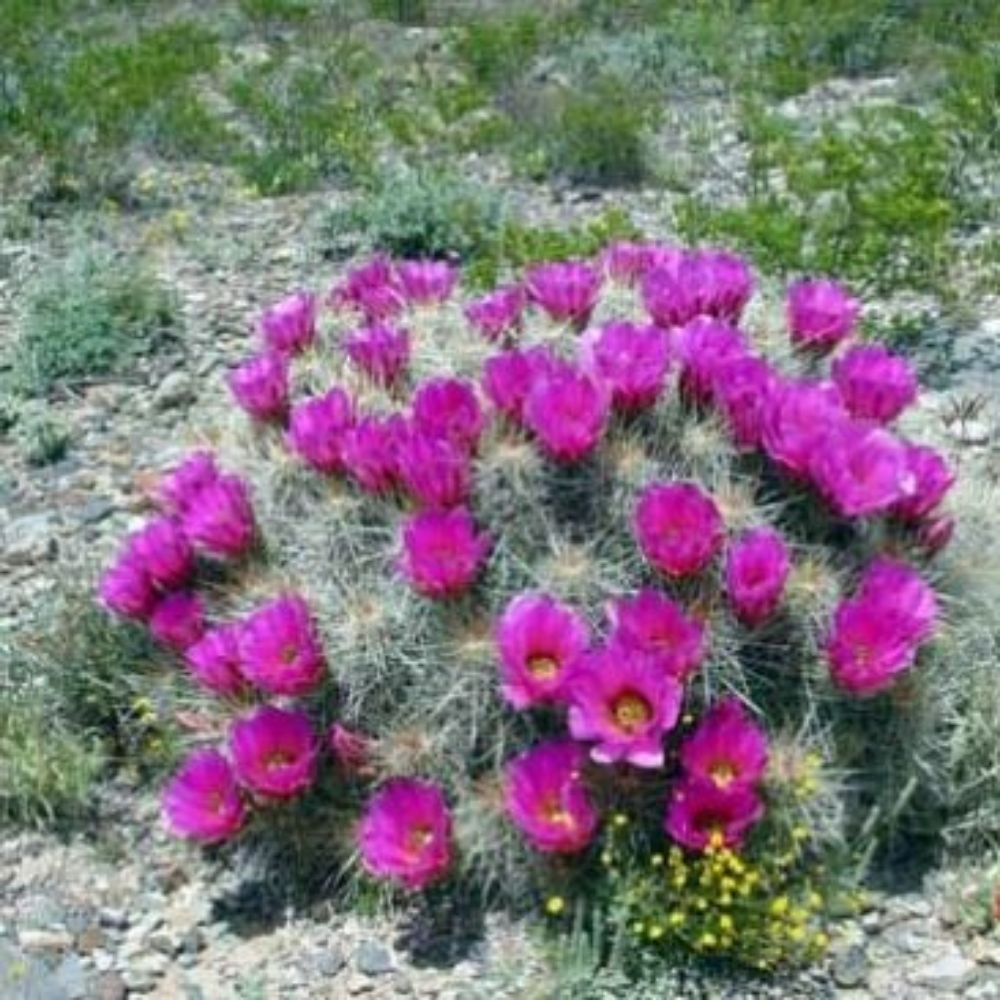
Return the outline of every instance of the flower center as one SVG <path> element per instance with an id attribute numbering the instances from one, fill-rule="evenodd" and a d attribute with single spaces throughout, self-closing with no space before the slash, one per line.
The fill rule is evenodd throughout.
<path id="1" fill-rule="evenodd" d="M 279 660 L 282 665 L 289 666 L 293 664 L 297 656 L 298 650 L 296 645 L 292 643 L 288 643 L 283 645 L 279 653 Z"/>
<path id="2" fill-rule="evenodd" d="M 619 696 L 613 704 L 612 713 L 615 721 L 620 729 L 630 734 L 646 725 L 652 719 L 653 713 L 649 703 L 642 695 L 632 692 L 628 692 Z"/>
<path id="3" fill-rule="evenodd" d="M 412 827 L 408 832 L 406 842 L 406 849 L 408 854 L 412 857 L 418 857 L 424 850 L 434 839 L 434 833 L 432 827 L 423 824 Z"/>
<path id="4" fill-rule="evenodd" d="M 723 759 L 713 763 L 709 770 L 709 775 L 717 786 L 721 788 L 727 788 L 734 780 L 738 774 L 737 769 L 731 761 Z"/>
<path id="5" fill-rule="evenodd" d="M 295 762 L 296 758 L 294 753 L 284 749 L 275 749 L 265 755 L 263 761 L 265 767 L 269 769 L 274 769 L 286 766 Z"/>
<path id="6" fill-rule="evenodd" d="M 556 659 L 550 655 L 546 654 L 537 654 L 529 657 L 526 662 L 526 668 L 530 675 L 539 680 L 549 680 L 555 677 L 559 670 L 559 665 Z"/>
<path id="7" fill-rule="evenodd" d="M 547 822 L 553 825 L 562 826 L 571 828 L 575 826 L 574 818 L 569 811 L 565 809 L 558 796 L 550 795 L 541 802 L 539 809 L 542 818 Z"/>

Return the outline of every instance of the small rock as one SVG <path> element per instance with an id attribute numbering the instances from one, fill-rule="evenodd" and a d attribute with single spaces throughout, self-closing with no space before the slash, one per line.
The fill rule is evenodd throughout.
<path id="1" fill-rule="evenodd" d="M 185 406 L 192 402 L 196 396 L 196 392 L 193 380 L 185 371 L 174 371 L 167 375 L 160 383 L 153 396 L 153 408 L 159 411 L 163 411 Z"/>
<path id="2" fill-rule="evenodd" d="M 99 497 L 90 499 L 78 510 L 77 515 L 81 523 L 85 525 L 94 525 L 103 521 L 116 511 L 117 507 L 113 502 L 106 498 Z"/>
<path id="3" fill-rule="evenodd" d="M 127 986 L 122 976 L 115 972 L 106 972 L 99 976 L 94 985 L 94 994 L 95 1000 L 124 1000 L 127 995 Z"/>
<path id="4" fill-rule="evenodd" d="M 365 941 L 358 948 L 355 954 L 355 964 L 358 971 L 368 976 L 376 976 L 386 974 L 393 971 L 394 966 L 391 954 L 386 948 L 374 941 Z"/>
<path id="5" fill-rule="evenodd" d="M 990 430 L 987 424 L 979 420 L 958 420 L 951 425 L 951 434 L 959 443 L 967 445 L 982 445 L 988 443 L 990 439 Z"/>
<path id="6" fill-rule="evenodd" d="M 936 960 L 913 971 L 908 977 L 911 984 L 924 986 L 930 989 L 953 994 L 970 983 L 976 972 L 976 965 L 956 950 Z"/>
<path id="7" fill-rule="evenodd" d="M 99 917 L 100 923 L 104 926 L 119 930 L 125 930 L 129 925 L 129 918 L 128 914 L 125 910 L 108 907 L 104 907 L 99 912 Z"/>
<path id="8" fill-rule="evenodd" d="M 3 533 L 3 558 L 10 566 L 28 566 L 41 561 L 54 559 L 58 551 L 58 543 L 53 533 L 56 524 L 51 514 L 42 513 L 20 517 L 9 522 Z"/>
<path id="9" fill-rule="evenodd" d="M 76 945 L 77 950 L 83 954 L 88 955 L 99 949 L 103 949 L 107 945 L 108 941 L 107 935 L 99 926 L 90 926 L 77 936 Z"/>
<path id="10" fill-rule="evenodd" d="M 317 973 L 321 976 L 331 978 L 337 975 L 346 964 L 346 959 L 341 951 L 336 945 L 332 945 L 326 950 L 316 955 L 313 960 L 313 965 Z"/>
<path id="11" fill-rule="evenodd" d="M 73 947 L 73 939 L 69 932 L 64 930 L 57 930 L 35 929 L 30 928 L 21 930 L 18 934 L 20 946 L 27 952 L 67 952 Z"/>
<path id="12" fill-rule="evenodd" d="M 181 941 L 174 935 L 166 931 L 161 930 L 149 936 L 146 943 L 154 950 L 168 956 L 173 956 L 181 949 Z"/>
<path id="13" fill-rule="evenodd" d="M 92 956 L 94 967 L 98 972 L 108 972 L 112 970 L 114 966 L 114 956 L 109 952 L 102 949 L 100 950 L 95 950 Z"/>
<path id="14" fill-rule="evenodd" d="M 831 971 L 836 984 L 845 988 L 859 987 L 864 984 L 867 979 L 870 968 L 870 961 L 865 947 L 860 944 L 851 944 L 835 952 L 833 958 Z"/>

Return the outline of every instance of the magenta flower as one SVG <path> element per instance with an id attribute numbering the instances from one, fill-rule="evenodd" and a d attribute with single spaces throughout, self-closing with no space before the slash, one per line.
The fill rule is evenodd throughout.
<path id="1" fill-rule="evenodd" d="M 245 819 L 245 808 L 232 769 L 223 755 L 216 750 L 202 749 L 190 754 L 164 790 L 162 797 L 162 809 L 165 822 L 173 835 L 209 843 L 224 841 L 233 836 L 241 827 Z"/>
<path id="2" fill-rule="evenodd" d="M 739 849 L 747 833 L 763 817 L 763 804 L 753 788 L 741 785 L 723 790 L 714 783 L 686 779 L 676 785 L 667 809 L 664 826 L 667 833 L 674 841 L 691 850 L 702 851 L 711 846 Z"/>
<path id="3" fill-rule="evenodd" d="M 354 424 L 355 418 L 353 401 L 345 391 L 339 388 L 334 388 L 321 397 L 307 399 L 295 405 L 291 411 L 286 439 L 288 446 L 314 469 L 324 473 L 342 472 L 344 466 L 342 451 L 344 436 Z"/>
<path id="4" fill-rule="evenodd" d="M 955 482 L 955 475 L 942 455 L 931 447 L 906 444 L 906 467 L 913 486 L 912 492 L 898 502 L 893 509 L 894 513 L 909 522 L 919 521 L 931 513 L 942 501 Z"/>
<path id="5" fill-rule="evenodd" d="M 663 672 L 682 683 L 696 671 L 704 656 L 706 641 L 706 628 L 700 621 L 686 614 L 682 607 L 665 595 L 651 588 L 643 588 L 634 597 L 618 599 L 609 606 L 608 615 L 612 626 L 611 645 L 643 653 L 654 661 Z"/>
<path id="6" fill-rule="evenodd" d="M 665 673 L 655 659 L 638 652 L 609 647 L 582 656 L 564 685 L 570 704 L 568 722 L 571 735 L 576 739 L 594 743 L 590 756 L 599 763 L 629 762 L 639 767 L 654 768 L 662 766 L 664 760 L 663 735 L 677 723 L 684 691 L 677 681 Z"/>
<path id="7" fill-rule="evenodd" d="M 210 629 L 197 641 L 186 649 L 184 656 L 186 664 L 199 684 L 206 689 L 220 695 L 229 697 L 241 694 L 247 689 L 247 682 L 241 671 L 240 638 L 241 628 L 240 624 L 227 624 Z"/>
<path id="8" fill-rule="evenodd" d="M 731 363 L 746 356 L 748 349 L 744 336 L 739 330 L 720 321 L 699 316 L 680 330 L 677 340 L 677 348 L 682 366 L 681 389 L 687 398 L 700 403 L 708 403 L 714 399 L 716 382 Z"/>
<path id="9" fill-rule="evenodd" d="M 397 455 L 400 480 L 409 494 L 424 507 L 444 509 L 462 504 L 468 499 L 471 489 L 471 468 L 468 454 L 448 439 L 435 437 L 419 430 L 413 430 L 402 437 Z"/>
<path id="10" fill-rule="evenodd" d="M 860 304 L 840 285 L 834 281 L 820 279 L 797 282 L 789 288 L 786 307 L 787 321 L 793 343 L 812 349 L 826 351 L 853 333 L 860 310 Z"/>
<path id="11" fill-rule="evenodd" d="M 791 567 L 789 550 L 781 535 L 769 528 L 759 528 L 746 533 L 729 547 L 726 558 L 725 573 L 726 590 L 732 607 L 737 617 L 747 625 L 757 626 L 774 614 L 781 600 Z"/>
<path id="12" fill-rule="evenodd" d="M 667 332 L 653 325 L 641 326 L 626 322 L 613 322 L 585 333 L 578 344 L 581 368 L 594 379 L 605 384 L 610 390 L 614 405 L 624 411 L 634 411 L 653 405 L 662 391 L 670 361 L 670 348 Z"/>
<path id="13" fill-rule="evenodd" d="M 580 330 L 588 323 L 599 297 L 601 286 L 601 274 L 588 264 L 580 261 L 554 261 L 535 265 L 527 271 L 524 282 L 528 297 L 556 321 L 571 323 Z"/>
<path id="14" fill-rule="evenodd" d="M 294 797 L 312 784 L 315 774 L 318 752 L 316 736 L 308 717 L 304 712 L 283 709 L 265 704 L 251 714 L 235 721 L 230 729 L 230 747 L 236 776 L 240 784 L 257 794 L 269 798 L 283 799 Z"/>
<path id="15" fill-rule="evenodd" d="M 585 620 L 571 609 L 548 595 L 526 593 L 511 599 L 496 625 L 495 640 L 500 661 L 504 698 L 515 708 L 522 709 L 536 704 L 561 700 L 564 695 L 564 684 L 570 668 L 589 645 L 589 631 Z"/>
<path id="16" fill-rule="evenodd" d="M 685 324 L 698 316 L 707 316 L 730 322 L 737 322 L 753 291 L 753 279 L 745 262 L 738 256 L 724 252 L 706 250 L 684 255 L 679 259 L 669 258 L 647 272 L 642 282 L 642 296 L 645 307 L 656 324 L 666 328 Z"/>
<path id="17" fill-rule="evenodd" d="M 162 596 L 152 609 L 149 620 L 150 632 L 157 641 L 175 650 L 182 652 L 190 647 L 200 639 L 205 630 L 203 601 L 197 594 L 184 591 L 178 591 Z"/>
<path id="18" fill-rule="evenodd" d="M 331 753 L 337 763 L 345 770 L 352 773 L 360 771 L 368 764 L 371 750 L 371 741 L 367 736 L 347 728 L 338 723 L 334 723 L 328 731 L 327 742 Z"/>
<path id="19" fill-rule="evenodd" d="M 376 877 L 394 880 L 411 890 L 420 890 L 445 874 L 452 861 L 452 822 L 442 790 L 433 783 L 412 779 L 394 779 L 385 784 L 367 803 L 358 830 L 358 841 L 362 862 L 367 871 Z"/>
<path id="20" fill-rule="evenodd" d="M 642 490 L 635 512 L 634 527 L 641 550 L 656 569 L 671 577 L 682 577 L 694 574 L 705 568 L 723 544 L 725 530 L 721 515 L 713 500 L 695 485 L 688 483 L 655 483 Z"/>
<path id="21" fill-rule="evenodd" d="M 657 243 L 622 241 L 618 241 L 611 244 L 603 254 L 601 260 L 604 270 L 612 280 L 622 284 L 633 285 L 649 271 L 656 268 L 677 268 L 685 255 L 680 249 Z"/>
<path id="22" fill-rule="evenodd" d="M 299 696 L 312 692 L 322 680 L 326 666 L 322 648 L 306 601 L 300 595 L 292 594 L 277 598 L 257 610 L 246 619 L 240 631 L 239 646 L 243 675 L 262 690 L 272 695 Z"/>
<path id="23" fill-rule="evenodd" d="M 579 461 L 594 450 L 602 437 L 609 414 L 610 397 L 606 388 L 587 375 L 566 364 L 559 364 L 550 371 L 536 378 L 523 406 L 523 419 L 525 424 L 536 436 L 544 451 L 556 461 L 567 462 Z"/>
<path id="24" fill-rule="evenodd" d="M 386 386 L 395 382 L 404 371 L 410 360 L 410 337 L 407 330 L 384 323 L 375 323 L 348 334 L 343 344 L 343 348 L 349 359 L 375 383 Z"/>
<path id="25" fill-rule="evenodd" d="M 100 601 L 106 608 L 119 616 L 144 622 L 149 616 L 158 598 L 156 590 L 144 567 L 131 553 L 127 552 L 116 560 L 102 575 L 98 588 Z"/>
<path id="26" fill-rule="evenodd" d="M 918 386 L 916 374 L 906 359 L 892 353 L 880 345 L 859 345 L 851 348 L 844 354 L 834 360 L 832 368 L 833 380 L 838 387 L 846 407 L 853 416 L 888 424 L 916 399 Z"/>
<path id="27" fill-rule="evenodd" d="M 127 548 L 132 557 L 141 565 L 152 582 L 164 589 L 173 589 L 183 584 L 193 572 L 195 562 L 193 548 L 178 522 L 168 516 L 150 520 L 143 529 L 131 536 L 127 544 Z"/>
<path id="28" fill-rule="evenodd" d="M 498 341 L 503 337 L 514 333 L 520 329 L 526 298 L 524 290 L 520 285 L 509 285 L 499 287 L 482 297 L 467 304 L 464 313 L 468 321 L 479 334 L 489 341 Z"/>
<path id="29" fill-rule="evenodd" d="M 713 395 L 726 419 L 733 442 L 741 449 L 750 450 L 758 448 L 761 443 L 764 412 L 771 393 L 778 384 L 778 376 L 767 361 L 747 354 L 722 363 L 715 368 L 713 388 Z"/>
<path id="30" fill-rule="evenodd" d="M 482 380 L 483 391 L 496 409 L 517 424 L 521 422 L 526 399 L 537 381 L 558 369 L 560 363 L 546 347 L 533 347 L 523 350 L 509 350 L 493 356 L 486 360 Z"/>
<path id="31" fill-rule="evenodd" d="M 297 354 L 312 344 L 316 334 L 317 303 L 314 295 L 308 292 L 300 291 L 286 298 L 264 312 L 260 321 L 260 328 L 266 347 L 273 352 L 288 355 Z"/>
<path id="32" fill-rule="evenodd" d="M 584 849 L 592 839 L 598 825 L 598 815 L 585 790 L 581 777 L 587 754 L 580 745 L 567 740 L 558 740 L 541 744 L 527 751 L 508 763 L 505 769 L 504 802 L 509 817 L 537 850 L 548 853 L 576 853 Z"/>
<path id="33" fill-rule="evenodd" d="M 794 476 L 801 478 L 808 474 L 811 462 L 822 441 L 832 428 L 847 419 L 838 391 L 831 383 L 802 380 L 800 381 L 776 381 L 764 402 L 761 425 L 761 441 L 769 457 Z"/>
<path id="34" fill-rule="evenodd" d="M 170 513 L 184 514 L 194 498 L 203 488 L 216 482 L 221 477 L 212 452 L 199 451 L 191 454 L 178 466 L 163 478 L 158 485 L 157 494 L 160 505 Z"/>
<path id="35" fill-rule="evenodd" d="M 229 387 L 238 404 L 253 418 L 260 421 L 279 420 L 283 418 L 288 406 L 289 396 L 289 380 L 288 363 L 284 356 L 271 352 L 250 358 L 229 373 Z"/>
<path id="36" fill-rule="evenodd" d="M 433 436 L 446 438 L 467 451 L 474 451 L 485 425 L 485 420 L 474 387 L 466 381 L 455 378 L 436 378 L 424 382 L 416 389 L 412 403 L 413 422 L 415 426 Z"/>
<path id="37" fill-rule="evenodd" d="M 398 456 L 400 443 L 407 432 L 406 420 L 400 414 L 393 414 L 386 417 L 367 417 L 362 419 L 353 427 L 344 432 L 341 444 L 341 455 L 345 467 L 361 488 L 370 493 L 385 493 L 393 488 L 399 475 Z"/>
<path id="38" fill-rule="evenodd" d="M 905 445 L 882 427 L 841 420 L 822 437 L 822 445 L 814 452 L 810 469 L 813 482 L 838 514 L 845 517 L 863 517 L 888 510 L 912 492 L 914 483 L 907 466 Z"/>
<path id="39" fill-rule="evenodd" d="M 330 296 L 333 305 L 351 307 L 359 312 L 370 322 L 377 322 L 397 316 L 402 310 L 405 303 L 404 293 L 400 287 L 395 273 L 389 260 L 382 256 L 377 256 L 364 264 L 350 270 L 343 282 L 335 287 Z"/>
<path id="40" fill-rule="evenodd" d="M 399 262 L 396 271 L 399 283 L 408 302 L 415 304 L 442 303 L 450 297 L 458 279 L 458 270 L 447 262 L 436 260 L 415 260 Z"/>
<path id="41" fill-rule="evenodd" d="M 730 696 L 719 702 L 703 716 L 695 730 L 682 744 L 680 754 L 681 764 L 688 778 L 711 784 L 722 790 L 731 790 L 741 786 L 753 786 L 763 778 L 768 760 L 768 744 L 765 732 L 750 719 L 740 701 Z"/>
<path id="42" fill-rule="evenodd" d="M 484 533 L 478 533 L 472 515 L 463 506 L 447 511 L 424 511 L 408 518 L 403 527 L 403 553 L 399 564 L 400 570 L 416 591 L 430 598 L 446 598 L 466 590 L 476 578 L 491 548 L 490 538 Z"/>
<path id="43" fill-rule="evenodd" d="M 834 681 L 845 690 L 860 695 L 874 694 L 890 686 L 898 675 L 912 666 L 920 644 L 932 634 L 937 615 L 937 601 L 933 591 L 912 568 L 888 558 L 878 558 L 868 567 L 853 598 L 841 601 L 836 610 L 826 645 L 826 653 Z"/>
<path id="44" fill-rule="evenodd" d="M 246 484 L 240 477 L 224 475 L 200 490 L 189 502 L 183 518 L 184 531 L 193 543 L 213 555 L 224 557 L 235 557 L 244 554 L 252 544 L 255 536 L 255 522 Z"/>

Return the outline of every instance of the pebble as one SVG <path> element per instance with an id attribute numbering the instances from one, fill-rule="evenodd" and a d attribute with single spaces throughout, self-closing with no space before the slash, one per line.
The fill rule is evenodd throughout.
<path id="1" fill-rule="evenodd" d="M 386 974 L 394 970 L 394 964 L 391 955 L 387 949 L 377 942 L 371 941 L 365 941 L 360 945 L 355 953 L 355 964 L 358 971 L 367 976 L 376 976 Z"/>
<path id="2" fill-rule="evenodd" d="M 20 930 L 17 941 L 26 952 L 43 952 L 47 953 L 60 952 L 68 952 L 73 946 L 73 937 L 67 930 L 33 929 L 28 928 Z"/>
<path id="3" fill-rule="evenodd" d="M 193 402 L 197 395 L 195 384 L 191 376 L 183 371 L 173 371 L 164 378 L 154 392 L 153 401 L 154 410 L 164 411 L 186 406 Z"/>
<path id="4" fill-rule="evenodd" d="M 860 944 L 849 944 L 833 954 L 831 970 L 835 982 L 841 987 L 854 988 L 863 985 L 867 980 L 870 968 L 870 961 L 865 947 Z"/>
<path id="5" fill-rule="evenodd" d="M 976 964 L 962 955 L 957 949 L 926 965 L 922 965 L 909 974 L 908 979 L 911 984 L 922 986 L 938 991 L 954 993 L 960 990 L 971 982 L 976 972 Z"/>

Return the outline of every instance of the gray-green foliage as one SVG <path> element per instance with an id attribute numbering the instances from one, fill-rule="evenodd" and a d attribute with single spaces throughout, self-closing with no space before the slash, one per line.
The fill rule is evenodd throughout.
<path id="1" fill-rule="evenodd" d="M 21 454 L 27 464 L 33 466 L 44 466 L 54 463 L 64 457 L 70 446 L 72 438 L 69 428 L 63 421 L 46 407 L 38 408 L 31 408 L 20 416 L 17 424 L 15 437 Z"/>
<path id="2" fill-rule="evenodd" d="M 49 266 L 38 275 L 26 292 L 26 306 L 12 356 L 14 388 L 26 394 L 43 395 L 60 383 L 71 383 L 126 370 L 137 360 L 163 347 L 179 320 L 174 297 L 139 259 L 118 257 L 105 252 L 78 247 L 66 260 Z"/>

